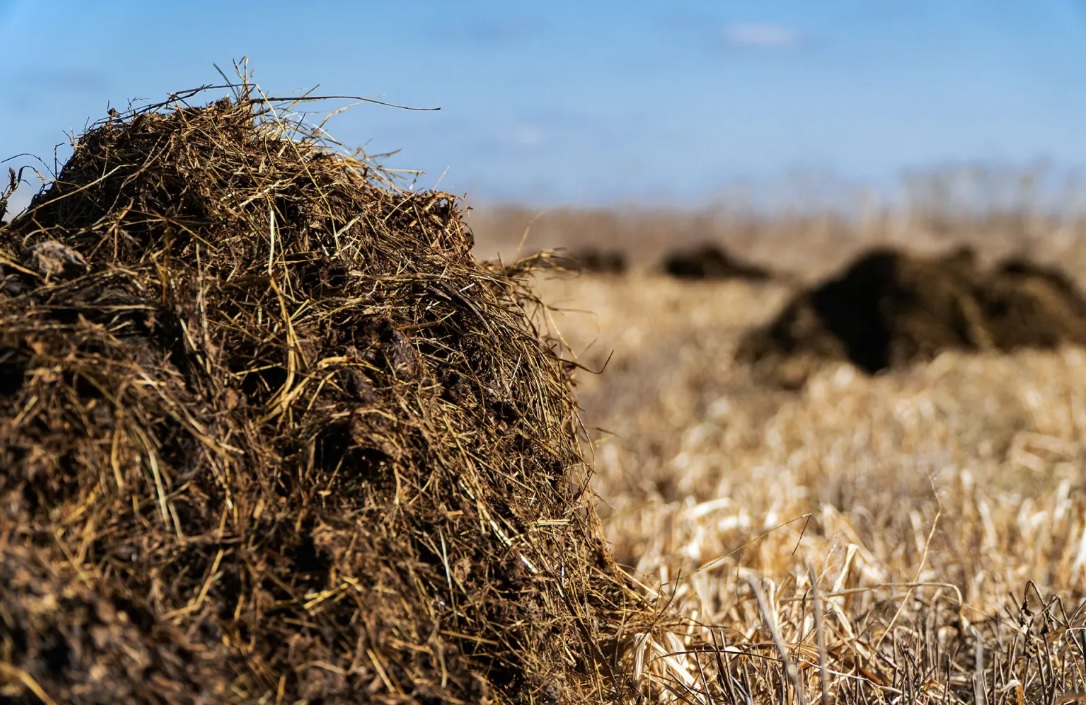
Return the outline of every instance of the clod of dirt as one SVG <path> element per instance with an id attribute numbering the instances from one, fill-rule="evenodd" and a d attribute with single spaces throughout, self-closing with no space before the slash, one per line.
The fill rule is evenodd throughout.
<path id="1" fill-rule="evenodd" d="M 863 254 L 838 275 L 794 297 L 768 326 L 750 331 L 740 343 L 736 359 L 751 364 L 767 378 L 785 386 L 799 387 L 813 368 L 825 360 L 847 360 L 870 374 L 926 360 L 947 349 L 1007 351 L 1023 347 L 1051 348 L 1064 342 L 1086 344 L 1086 300 L 1065 275 L 1020 258 L 1005 261 L 986 273 L 978 269 L 974 251 L 963 247 L 939 257 L 919 257 L 889 249 L 876 249 Z"/>
<path id="2" fill-rule="evenodd" d="M 718 245 L 707 243 L 688 249 L 675 251 L 666 254 L 661 264 L 661 271 L 674 277 L 684 279 L 740 279 L 754 281 L 762 281 L 770 279 L 772 275 L 769 271 L 759 266 L 738 261 Z"/>
<path id="3" fill-rule="evenodd" d="M 247 84 L 233 98 L 198 108 L 185 103 L 197 92 L 96 124 L 83 136 L 55 182 L 0 234 L 0 700 L 57 702 L 252 703 L 617 702 L 629 694 L 617 661 L 640 605 L 608 555 L 585 487 L 569 373 L 546 334 L 533 326 L 534 299 L 520 270 L 479 263 L 471 256 L 472 238 L 451 195 L 402 191 L 373 163 L 337 152 L 281 105 L 259 100 Z"/>

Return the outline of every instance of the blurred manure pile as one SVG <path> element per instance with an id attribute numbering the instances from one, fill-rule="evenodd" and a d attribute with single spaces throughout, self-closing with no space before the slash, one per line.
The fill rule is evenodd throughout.
<path id="1" fill-rule="evenodd" d="M 738 260 L 730 253 L 716 243 L 704 243 L 691 247 L 668 252 L 661 261 L 660 268 L 663 273 L 679 279 L 702 280 L 725 280 L 730 279 L 754 281 L 765 281 L 773 278 L 773 273 L 763 267 Z"/>
<path id="2" fill-rule="evenodd" d="M 5 702 L 294 703 L 615 702 L 627 696 L 620 621 L 638 607 L 602 541 L 578 448 L 578 423 L 567 366 L 545 331 L 536 331 L 523 270 L 477 262 L 456 201 L 444 192 L 405 192 L 371 161 L 343 153 L 274 100 L 259 99 L 247 82 L 230 97 L 199 108 L 187 103 L 199 90 L 98 123 L 82 136 L 54 183 L 0 231 L 0 699 Z"/>
<path id="3" fill-rule="evenodd" d="M 589 245 L 574 250 L 561 258 L 567 269 L 590 273 L 620 275 L 625 273 L 628 268 L 626 256 L 622 251 L 615 249 L 606 249 Z"/>
<path id="4" fill-rule="evenodd" d="M 848 361 L 869 374 L 932 359 L 943 350 L 1008 351 L 1020 348 L 1054 348 L 1064 343 L 1086 344 L 1086 298 L 1064 273 L 1023 258 L 1008 258 L 986 271 L 978 267 L 973 249 L 963 247 L 939 256 L 921 257 L 890 249 L 874 249 L 858 257 L 838 275 L 793 297 L 769 325 L 749 331 L 738 347 L 737 360 L 751 364 L 763 379 L 788 387 L 799 387 L 822 360 Z"/>

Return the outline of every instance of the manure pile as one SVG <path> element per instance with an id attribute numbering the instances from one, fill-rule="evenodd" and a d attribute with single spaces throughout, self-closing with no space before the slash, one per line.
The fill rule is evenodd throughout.
<path id="1" fill-rule="evenodd" d="M 930 359 L 945 349 L 1009 351 L 1024 347 L 1053 348 L 1063 343 L 1086 344 L 1086 299 L 1065 274 L 1022 258 L 1006 259 L 987 271 L 979 269 L 973 250 L 963 247 L 938 257 L 918 257 L 890 249 L 876 249 L 863 254 L 832 279 L 796 295 L 769 325 L 750 331 L 740 343 L 736 359 L 751 364 L 766 378 L 786 386 L 800 386 L 817 364 L 824 360 L 848 361 L 869 374 Z"/>
<path id="2" fill-rule="evenodd" d="M 83 135 L 54 183 L 0 231 L 0 701 L 16 703 L 290 703 L 617 702 L 628 695 L 620 620 L 637 620 L 639 605 L 608 556 L 586 488 L 568 367 L 555 355 L 552 341 L 530 323 L 534 300 L 517 270 L 478 263 L 455 200 L 442 192 L 402 192 L 373 164 L 341 154 L 244 85 L 232 98 L 195 108 L 186 102 L 199 92 L 98 123 Z"/>
<path id="3" fill-rule="evenodd" d="M 771 279 L 773 275 L 769 270 L 756 265 L 740 261 L 718 245 L 713 243 L 705 243 L 690 248 L 677 250 L 667 253 L 660 264 L 661 271 L 671 276 L 682 279 L 705 280 L 716 280 L 733 279 L 755 281 L 765 281 Z"/>
<path id="4" fill-rule="evenodd" d="M 628 267 L 626 256 L 622 251 L 615 249 L 603 249 L 593 246 L 586 246 L 569 252 L 564 259 L 568 269 L 584 272 L 619 275 L 624 274 Z"/>

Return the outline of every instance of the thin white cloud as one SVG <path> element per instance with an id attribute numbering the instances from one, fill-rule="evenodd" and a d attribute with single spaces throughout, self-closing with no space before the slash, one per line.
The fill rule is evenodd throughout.
<path id="1" fill-rule="evenodd" d="M 727 45 L 738 47 L 775 48 L 788 48 L 795 47 L 801 44 L 803 39 L 802 33 L 793 28 L 782 25 L 758 23 L 737 23 L 725 27 L 723 31 L 723 39 Z"/>

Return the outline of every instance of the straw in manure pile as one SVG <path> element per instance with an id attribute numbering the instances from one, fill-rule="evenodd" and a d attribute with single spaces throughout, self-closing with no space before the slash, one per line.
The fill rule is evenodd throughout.
<path id="1" fill-rule="evenodd" d="M 55 181 L 0 233 L 0 698 L 8 702 L 296 703 L 617 702 L 627 694 L 619 619 L 634 603 L 606 549 L 586 489 L 568 368 L 531 321 L 536 302 L 515 271 L 477 262 L 455 198 L 441 192 L 403 192 L 372 162 L 343 154 L 247 82 L 231 98 L 194 108 L 195 91 L 98 123 L 83 135 Z"/>

